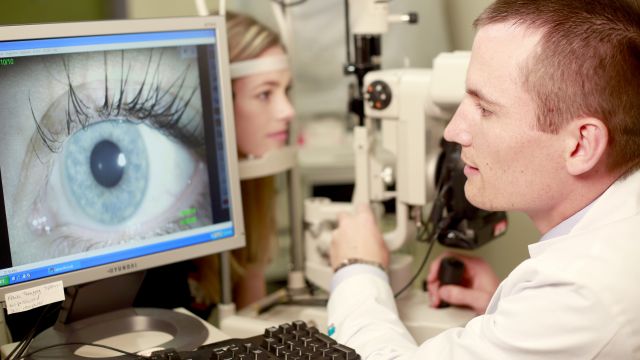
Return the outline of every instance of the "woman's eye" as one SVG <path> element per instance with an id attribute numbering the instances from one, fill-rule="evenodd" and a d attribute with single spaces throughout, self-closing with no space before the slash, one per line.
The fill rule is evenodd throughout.
<path id="1" fill-rule="evenodd" d="M 55 211 L 58 222 L 62 224 L 80 226 L 97 230 L 114 230 L 144 223 L 171 206 L 181 192 L 188 187 L 196 166 L 196 160 L 184 146 L 166 137 L 157 130 L 146 125 L 125 120 L 112 119 L 94 123 L 70 136 L 66 141 L 61 151 L 56 157 L 49 180 L 47 194 L 53 194 L 45 199 L 48 203 L 55 199 Z M 173 168 L 180 171 L 165 171 Z"/>
<path id="2" fill-rule="evenodd" d="M 270 98 L 272 94 L 272 91 L 270 90 L 266 90 L 268 91 L 265 91 L 258 93 L 257 98 L 260 100 L 264 101 L 268 101 Z"/>

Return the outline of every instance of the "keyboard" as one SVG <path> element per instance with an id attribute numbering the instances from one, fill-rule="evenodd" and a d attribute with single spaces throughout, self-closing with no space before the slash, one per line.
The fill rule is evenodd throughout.
<path id="1" fill-rule="evenodd" d="M 242 339 L 235 338 L 201 346 L 195 350 L 180 352 L 169 349 L 155 352 L 150 355 L 152 360 L 244 360 L 269 360 L 273 359 L 292 360 L 361 360 L 360 356 L 353 349 L 338 343 L 330 337 L 319 332 L 317 328 L 308 325 L 303 321 L 294 321 L 290 323 L 285 323 L 278 326 L 266 328 L 263 334 Z"/>

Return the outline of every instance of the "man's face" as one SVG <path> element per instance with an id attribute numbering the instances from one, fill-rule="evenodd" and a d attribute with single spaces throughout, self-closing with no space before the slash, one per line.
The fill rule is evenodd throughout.
<path id="1" fill-rule="evenodd" d="M 491 210 L 514 210 L 525 211 L 532 217 L 554 211 L 553 202 L 559 200 L 562 195 L 560 184 L 565 176 L 561 137 L 536 130 L 536 107 L 533 99 L 524 89 L 522 83 L 522 69 L 526 60 L 533 54 L 540 36 L 539 32 L 507 24 L 494 24 L 480 28 L 474 42 L 466 82 L 467 93 L 453 118 L 445 130 L 445 139 L 461 144 L 466 176 L 465 193 L 470 202 L 481 208 Z"/>

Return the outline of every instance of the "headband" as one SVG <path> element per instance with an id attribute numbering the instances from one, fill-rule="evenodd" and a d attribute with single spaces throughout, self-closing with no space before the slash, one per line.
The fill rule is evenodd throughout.
<path id="1" fill-rule="evenodd" d="M 290 68 L 289 65 L 287 56 L 281 55 L 276 56 L 272 56 L 247 60 L 234 62 L 230 64 L 230 71 L 231 79 L 235 79 L 255 74 Z"/>

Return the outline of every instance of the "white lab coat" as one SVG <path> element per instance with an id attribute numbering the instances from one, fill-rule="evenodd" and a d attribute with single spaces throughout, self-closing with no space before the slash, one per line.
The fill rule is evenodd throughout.
<path id="1" fill-rule="evenodd" d="M 640 359 L 640 255 L 640 172 L 636 172 L 625 180 L 618 181 L 594 202 L 589 210 L 568 234 L 529 245 L 530 258 L 521 263 L 501 284 L 494 295 L 485 314 L 472 319 L 464 328 L 450 329 L 418 346 L 400 321 L 389 285 L 379 278 L 368 274 L 359 274 L 342 281 L 332 293 L 328 307 L 329 324 L 335 326 L 334 339 L 356 349 L 364 359 Z"/>

